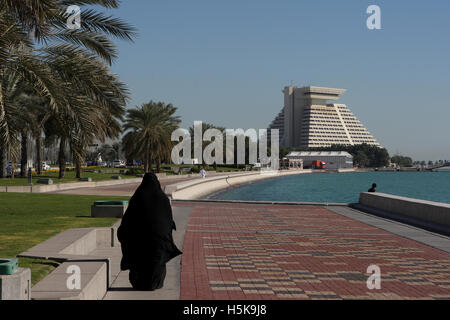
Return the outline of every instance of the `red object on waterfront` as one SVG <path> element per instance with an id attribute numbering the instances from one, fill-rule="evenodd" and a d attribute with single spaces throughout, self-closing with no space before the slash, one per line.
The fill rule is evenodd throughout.
<path id="1" fill-rule="evenodd" d="M 326 163 L 320 160 L 313 160 L 312 163 L 312 168 L 318 169 L 322 169 L 326 168 Z"/>

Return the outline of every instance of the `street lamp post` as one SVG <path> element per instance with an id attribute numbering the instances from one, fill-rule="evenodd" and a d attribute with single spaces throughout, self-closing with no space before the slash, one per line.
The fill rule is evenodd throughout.
<path id="1" fill-rule="evenodd" d="M 32 185 L 32 169 L 30 168 L 28 168 L 28 184 L 31 185 Z"/>

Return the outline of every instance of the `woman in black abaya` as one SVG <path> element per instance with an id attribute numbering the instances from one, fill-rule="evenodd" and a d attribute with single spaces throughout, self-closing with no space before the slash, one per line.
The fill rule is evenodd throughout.
<path id="1" fill-rule="evenodd" d="M 166 274 L 166 262 L 182 253 L 173 242 L 172 231 L 176 229 L 169 200 L 162 190 L 159 182 L 156 176 L 152 173 L 146 173 L 141 184 L 136 191 L 130 200 L 129 205 L 125 213 L 118 231 L 118 238 L 121 243 L 122 252 L 123 256 L 121 262 L 121 270 L 130 270 L 130 282 L 135 290 L 153 290 L 162 288 Z"/>

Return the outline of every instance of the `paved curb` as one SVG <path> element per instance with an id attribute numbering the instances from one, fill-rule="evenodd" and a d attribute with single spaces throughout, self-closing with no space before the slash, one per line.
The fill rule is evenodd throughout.
<path id="1" fill-rule="evenodd" d="M 275 205 L 298 206 L 321 206 L 325 207 L 332 206 L 340 206 L 347 207 L 350 205 L 347 203 L 332 203 L 310 202 L 301 202 L 279 201 L 261 201 L 239 200 L 227 200 L 205 199 L 195 199 L 191 200 L 179 199 L 173 199 L 172 202 L 175 203 L 179 202 L 180 203 L 223 203 L 246 204 L 252 204 L 271 205 Z"/>
<path id="2" fill-rule="evenodd" d="M 259 172 L 243 173 L 203 179 L 197 179 L 190 181 L 181 183 L 177 183 L 169 185 L 164 188 L 165 193 L 173 199 L 176 200 L 198 200 L 208 195 L 233 186 L 240 185 L 251 182 L 280 177 L 301 174 L 313 173 L 311 170 L 290 170 L 288 171 L 277 171 L 273 173 L 263 173 Z"/>

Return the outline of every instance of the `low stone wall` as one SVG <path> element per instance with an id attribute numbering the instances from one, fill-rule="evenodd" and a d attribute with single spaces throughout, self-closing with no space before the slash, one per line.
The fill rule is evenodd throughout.
<path id="1" fill-rule="evenodd" d="M 4 192 L 12 192 L 23 193 L 27 193 L 32 192 L 32 187 L 30 186 L 6 186 L 4 190 Z"/>
<path id="2" fill-rule="evenodd" d="M 73 189 L 91 187 L 96 187 L 118 185 L 124 184 L 139 183 L 142 181 L 142 178 L 126 178 L 128 179 L 114 180 L 109 180 L 94 182 L 83 182 L 63 183 L 48 185 L 19 186 L 10 186 L 0 187 L 0 192 L 5 192 L 28 193 L 39 193 L 54 192 Z"/>
<path id="3" fill-rule="evenodd" d="M 358 205 L 370 211 L 373 210 L 381 210 L 388 218 L 390 215 L 394 218 L 399 218 L 407 223 L 411 222 L 413 224 L 423 227 L 427 227 L 436 231 L 444 231 L 446 234 L 450 227 L 450 204 L 429 201 L 392 195 L 391 194 L 377 193 L 361 193 L 360 196 Z"/>
<path id="4" fill-rule="evenodd" d="M 59 266 L 44 278 L 31 289 L 31 299 L 36 300 L 57 300 L 61 299 L 94 300 L 102 299 L 107 291 L 114 276 L 117 276 L 118 270 L 112 270 L 110 260 L 107 250 L 120 245 L 117 238 L 117 229 L 120 221 L 111 227 L 99 228 L 86 228 L 68 229 L 18 255 L 18 257 L 36 258 L 53 260 L 61 262 Z M 81 288 L 76 290 L 69 289 L 66 284 L 67 274 L 67 268 L 73 265 L 80 267 Z M 103 249 L 107 252 L 101 253 Z"/>
<path id="5" fill-rule="evenodd" d="M 142 183 L 142 177 L 137 178 L 125 178 L 118 180 L 108 180 L 93 182 L 80 182 L 62 183 L 58 183 L 51 185 L 44 185 L 22 186 L 0 186 L 0 192 L 30 193 L 41 193 L 54 192 L 73 189 L 82 188 L 110 186 L 126 184 L 138 183 Z M 155 174 L 161 181 L 174 179 L 184 179 L 190 177 L 197 176 L 197 174 L 193 175 L 180 175 L 168 176 L 164 173 Z"/>
<path id="6" fill-rule="evenodd" d="M 165 187 L 165 192 L 175 200 L 195 200 L 200 199 L 209 194 L 241 184 L 257 181 L 265 179 L 297 174 L 311 173 L 311 170 L 290 170 L 286 171 L 281 171 L 274 173 L 262 173 L 258 172 L 244 173 L 240 173 L 234 174 L 195 180 L 171 185 Z"/>

